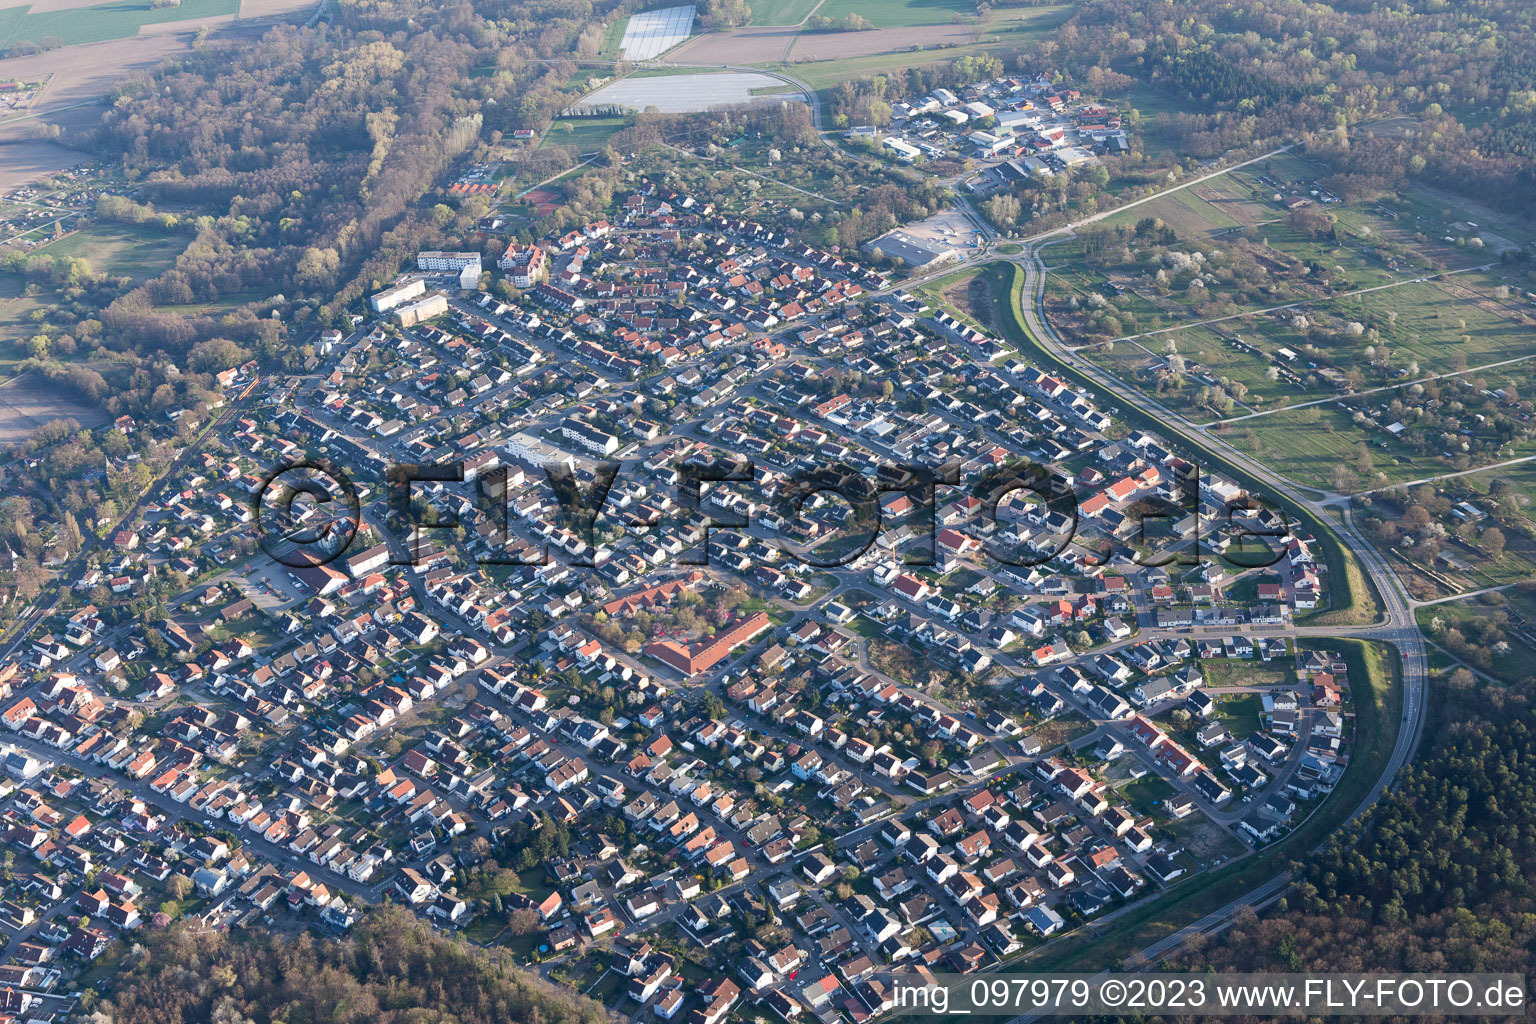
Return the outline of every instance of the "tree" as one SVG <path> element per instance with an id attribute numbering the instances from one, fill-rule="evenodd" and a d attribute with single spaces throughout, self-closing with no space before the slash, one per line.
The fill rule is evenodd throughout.
<path id="1" fill-rule="evenodd" d="M 522 908 L 512 912 L 508 919 L 508 929 L 514 935 L 527 935 L 538 931 L 541 926 L 541 921 L 538 911 L 532 908 Z"/>
<path id="2" fill-rule="evenodd" d="M 1017 223 L 1023 209 L 1018 198 L 1008 193 L 1001 193 L 985 201 L 982 205 L 982 211 L 993 224 L 1001 228 L 1011 228 Z"/>
<path id="3" fill-rule="evenodd" d="M 1506 538 L 1502 530 L 1497 527 L 1490 527 L 1481 534 L 1481 544 L 1491 559 L 1498 560 L 1504 552 L 1506 543 Z"/>
<path id="4" fill-rule="evenodd" d="M 1364 479 L 1369 479 L 1374 471 L 1374 461 L 1368 445 L 1364 442 L 1360 442 L 1357 446 L 1354 461 L 1354 470 Z"/>

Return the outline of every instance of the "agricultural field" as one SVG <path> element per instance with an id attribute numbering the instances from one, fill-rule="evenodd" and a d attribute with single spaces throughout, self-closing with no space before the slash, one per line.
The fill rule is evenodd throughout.
<path id="1" fill-rule="evenodd" d="M 974 0 L 826 0 L 817 12 L 818 17 L 840 19 L 855 15 L 862 17 L 877 28 L 943 24 L 951 22 L 956 15 L 975 17 L 977 10 Z"/>
<path id="2" fill-rule="evenodd" d="M 314 4 L 307 0 L 239 0 L 239 15 L 241 19 L 249 19 L 280 16 L 297 11 L 303 11 L 313 8 Z"/>
<path id="3" fill-rule="evenodd" d="M 150 279 L 170 267 L 185 249 L 189 240 L 184 234 L 163 231 L 155 227 L 99 222 L 87 226 L 36 250 L 58 258 L 84 258 L 96 273 L 130 277 L 137 283 Z"/>
<path id="4" fill-rule="evenodd" d="M 0 385 L 0 444 L 9 444 L 26 440 L 47 422 L 70 417 L 88 429 L 108 422 L 108 416 L 100 407 L 84 403 L 71 392 L 36 373 L 25 373 Z"/>
<path id="5" fill-rule="evenodd" d="M 889 54 L 898 58 L 904 53 L 940 48 L 970 46 L 976 40 L 976 25 L 974 20 L 930 26 L 877 28 L 873 30 L 823 33 L 802 33 L 796 37 L 790 51 L 790 58 L 797 62 L 840 61 L 852 58 L 869 58 Z"/>
<path id="6" fill-rule="evenodd" d="M 47 93 L 25 114 L 0 122 L 0 146 L 4 147 L 5 160 L 0 161 L 0 191 L 82 163 L 82 153 L 55 142 L 34 137 L 34 114 L 68 131 L 86 131 L 99 119 L 101 101 L 118 79 L 137 71 L 145 71 L 190 50 L 191 33 L 166 33 L 82 45 L 69 51 L 67 61 L 54 51 L 0 59 L 0 80 L 34 81 L 48 77 Z M 8 44 L 0 38 L 0 52 Z M 33 4 L 33 10 L 42 10 L 42 4 Z"/>
<path id="7" fill-rule="evenodd" d="M 742 65 L 770 64 L 784 60 L 792 45 L 799 37 L 799 29 L 792 27 L 755 26 L 705 34 L 690 39 L 671 54 L 668 60 L 683 64 Z"/>
<path id="8" fill-rule="evenodd" d="M 663 113 L 682 113 L 703 111 L 718 106 L 752 102 L 755 90 L 775 87 L 783 83 L 778 79 L 752 72 L 718 72 L 714 73 L 685 73 L 644 76 L 634 75 L 603 87 L 588 95 L 579 106 L 584 109 L 601 110 L 614 107 L 642 110 L 654 108 Z"/>
<path id="9" fill-rule="evenodd" d="M 818 0 L 757 0 L 751 6 L 751 24 L 755 26 L 795 26 L 804 21 L 817 6 Z"/>
<path id="10" fill-rule="evenodd" d="M 1070 16 L 1076 6 L 1071 4 L 996 10 L 977 22 L 970 0 L 934 5 L 919 0 L 907 5 L 887 5 L 866 0 L 860 2 L 830 1 L 850 8 L 835 17 L 857 12 L 852 7 L 878 8 L 884 14 L 869 19 L 878 27 L 863 31 L 807 33 L 799 27 L 815 6 L 814 0 L 771 0 L 754 6 L 751 26 L 696 36 L 671 53 L 669 59 L 680 63 L 790 66 L 782 62 L 793 62 L 795 74 L 819 90 L 851 77 L 931 63 L 954 57 L 930 52 L 966 46 L 978 54 L 1018 46 L 1046 35 Z M 817 16 L 828 16 L 828 5 L 814 10 Z"/>
<path id="11" fill-rule="evenodd" d="M 9 34 L 0 39 L 0 49 L 6 50 L 23 41 L 40 43 L 44 40 L 57 40 L 57 45 L 64 46 L 127 38 L 137 36 L 143 27 L 166 23 L 230 17 L 238 13 L 240 0 L 183 0 L 179 6 L 156 9 L 146 0 L 115 0 L 111 2 L 70 8 L 31 4 L 22 18 L 6 17 L 0 24 L 0 31 L 8 30 Z"/>
<path id="12" fill-rule="evenodd" d="M 561 118 L 554 121 L 540 143 L 540 148 L 559 146 L 571 147 L 583 154 L 601 151 L 613 135 L 633 123 L 632 118 L 616 116 Z"/>
<path id="13" fill-rule="evenodd" d="M 0 40 L 8 41 L 14 38 L 17 31 L 26 19 L 29 12 L 28 6 L 22 5 L 0 9 Z"/>

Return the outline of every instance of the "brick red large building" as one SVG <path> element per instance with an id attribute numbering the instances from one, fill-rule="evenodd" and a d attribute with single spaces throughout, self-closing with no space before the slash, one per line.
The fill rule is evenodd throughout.
<path id="1" fill-rule="evenodd" d="M 771 628 L 771 621 L 765 613 L 759 612 L 705 643 L 686 646 L 670 640 L 655 642 L 645 647 L 645 653 L 658 659 L 686 675 L 690 676 L 707 671 L 727 658 L 733 649 L 752 640 Z"/>

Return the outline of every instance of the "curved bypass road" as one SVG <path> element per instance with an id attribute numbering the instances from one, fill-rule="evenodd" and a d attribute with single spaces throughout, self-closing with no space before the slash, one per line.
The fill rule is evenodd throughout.
<path id="1" fill-rule="evenodd" d="M 1380 798 L 1415 751 L 1422 735 L 1427 683 L 1426 649 L 1405 589 L 1385 561 L 1356 528 L 1346 506 L 1342 523 L 1332 520 L 1327 509 L 1301 492 L 1294 484 L 1212 433 L 1206 432 L 1151 397 L 1135 391 L 1071 351 L 1043 315 L 1044 267 L 1039 254 L 1041 240 L 1067 235 L 1081 223 L 1027 240 L 1024 254 L 1008 260 L 1021 266 L 1026 276 L 1020 305 L 1026 328 L 1045 351 L 1103 391 L 1158 418 L 1165 429 L 1178 436 L 1194 450 L 1208 449 L 1252 475 L 1276 494 L 1307 511 L 1332 530 L 1359 561 L 1363 575 L 1375 582 L 1384 617 L 1373 626 L 1335 629 L 1330 634 L 1382 641 L 1396 647 L 1401 659 L 1403 686 L 1402 714 L 1393 751 L 1380 776 L 1343 825 L 1353 824 Z M 1138 954 L 1142 962 L 1153 962 L 1182 945 L 1189 937 L 1221 928 L 1245 906 L 1260 906 L 1280 896 L 1289 882 L 1282 874 L 1188 927 L 1164 939 Z"/>
<path id="2" fill-rule="evenodd" d="M 1426 646 L 1415 619 L 1413 605 L 1395 573 L 1355 526 L 1347 504 L 1343 507 L 1342 522 L 1333 519 L 1323 504 L 1308 497 L 1297 485 L 1154 399 L 1132 389 L 1073 351 L 1046 320 L 1043 309 L 1045 267 L 1039 253 L 1048 244 L 1071 236 L 1080 228 L 1173 192 L 1267 159 L 1294 147 L 1289 144 L 1248 160 L 1183 181 L 1156 193 L 1021 240 L 1023 252 L 1013 257 L 992 252 L 992 238 L 984 250 L 953 264 L 892 286 L 882 291 L 905 290 L 954 273 L 961 268 L 1005 261 L 1020 266 L 1026 275 L 1020 305 L 1024 328 L 1048 354 L 1104 392 L 1159 419 L 1163 429 L 1176 435 L 1195 452 L 1206 450 L 1244 470 L 1276 494 L 1311 513 L 1325 529 L 1330 529 L 1359 561 L 1363 576 L 1373 580 L 1382 605 L 1382 618 L 1370 626 L 1341 628 L 1305 627 L 1292 635 L 1346 636 L 1391 644 L 1400 655 L 1403 689 L 1402 710 L 1393 751 L 1380 775 L 1340 827 L 1349 828 L 1382 797 L 1416 749 L 1422 737 L 1427 690 Z M 1278 899 L 1290 887 L 1290 875 L 1283 871 L 1202 918 L 1143 949 L 1126 961 L 1146 967 L 1177 950 L 1193 937 L 1224 930 L 1245 907 L 1260 908 Z M 1027 1014 L 1010 1019 L 1006 1024 L 1030 1024 L 1037 1015 Z"/>

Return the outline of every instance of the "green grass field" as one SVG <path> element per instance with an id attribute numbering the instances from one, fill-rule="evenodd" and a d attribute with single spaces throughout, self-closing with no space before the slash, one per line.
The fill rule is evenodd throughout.
<path id="1" fill-rule="evenodd" d="M 878 74 L 895 74 L 911 68 L 951 62 L 964 55 L 994 55 L 1007 59 L 1015 55 L 1023 43 L 1048 35 L 1074 12 L 1075 4 L 1060 5 L 993 12 L 980 29 L 976 43 L 965 46 L 938 46 L 917 50 L 905 48 L 881 54 L 814 61 L 796 61 L 793 45 L 789 53 L 789 62 L 775 61 L 758 65 L 787 70 L 816 90 L 823 91 L 849 79 Z M 936 8 L 923 6 L 923 0 L 917 0 L 917 11 L 928 10 L 933 16 L 924 21 L 884 22 L 871 18 L 876 27 L 898 27 L 902 25 L 947 23 L 957 14 L 975 14 L 969 0 L 948 0 L 956 6 L 946 14 Z M 880 0 L 830 0 L 840 5 L 874 7 Z M 891 16 L 914 15 L 903 5 L 893 5 Z M 828 15 L 828 6 L 817 11 L 818 16 Z M 830 96 L 823 94 L 823 102 L 830 101 Z"/>
<path id="2" fill-rule="evenodd" d="M 593 88 L 591 83 L 597 79 L 606 79 L 612 76 L 611 70 L 607 68 L 589 68 L 578 68 L 562 86 L 563 91 L 584 94 Z"/>
<path id="3" fill-rule="evenodd" d="M 1395 361 L 1402 366 L 1411 356 L 1426 372 L 1447 371 L 1459 353 L 1471 366 L 1526 355 L 1532 350 L 1528 330 L 1489 306 L 1489 294 L 1481 289 L 1475 275 L 1453 276 L 1440 281 L 1412 282 L 1388 289 L 1339 300 L 1322 307 L 1329 314 L 1374 325 L 1388 347 L 1402 355 Z"/>
<path id="4" fill-rule="evenodd" d="M 36 250 L 60 258 L 84 258 L 95 272 L 128 277 L 141 282 L 157 275 L 172 265 L 188 243 L 186 236 L 145 226 L 132 226 L 113 223 L 95 223 Z"/>
<path id="5" fill-rule="evenodd" d="M 786 26 L 799 24 L 815 7 L 818 0 L 757 0 L 751 6 L 752 16 L 750 24 L 757 26 Z"/>
<path id="6" fill-rule="evenodd" d="M 978 39 L 984 43 L 1002 42 L 1017 45 L 1045 38 L 1049 33 L 1058 28 L 1076 11 L 1077 5 L 1070 3 L 1055 5 L 994 9 L 985 20 Z"/>
<path id="7" fill-rule="evenodd" d="M 619 55 L 619 50 L 629 20 L 627 16 L 615 20 L 606 26 L 603 39 L 599 51 L 599 57 L 610 60 L 617 59 Z"/>
<path id="8" fill-rule="evenodd" d="M 1286 411 L 1238 424 L 1226 435 L 1228 442 L 1265 463 L 1282 475 L 1304 485 L 1332 490 L 1331 476 L 1336 466 L 1353 461 L 1361 441 L 1368 444 L 1375 468 L 1386 474 L 1389 482 L 1416 479 L 1441 471 L 1438 462 L 1419 456 L 1381 430 L 1354 426 L 1349 414 L 1330 403 Z M 1385 451 L 1377 445 L 1387 443 Z"/>
<path id="9" fill-rule="evenodd" d="M 1159 399 L 1179 409 L 1196 422 L 1206 422 L 1217 418 L 1219 414 L 1209 408 L 1197 406 L 1196 397 L 1201 388 L 1212 386 L 1202 375 L 1208 375 L 1216 381 L 1242 384 L 1247 390 L 1241 404 L 1234 405 L 1233 416 L 1326 396 L 1326 392 L 1303 390 L 1281 378 L 1270 382 L 1264 375 L 1270 364 L 1268 360 L 1236 348 L 1207 328 L 1193 327 L 1137 340 L 1117 342 L 1112 350 L 1101 347 L 1085 352 L 1094 362 L 1125 380 L 1137 381 L 1136 374 L 1144 368 L 1160 364 L 1165 360 L 1164 347 L 1171 340 L 1190 367 L 1179 391 L 1161 394 Z M 1251 338 L 1243 323 L 1233 320 L 1223 326 L 1245 338 Z M 1268 350 L 1279 346 L 1263 345 Z"/>
<path id="10" fill-rule="evenodd" d="M 1130 782 L 1120 790 L 1120 797 L 1132 805 L 1139 814 L 1147 816 L 1160 816 L 1160 802 L 1174 792 L 1170 783 L 1155 774 L 1148 774 L 1137 780 Z"/>
<path id="11" fill-rule="evenodd" d="M 956 15 L 975 16 L 976 6 L 973 0 L 826 0 L 817 16 L 838 19 L 857 14 L 878 28 L 950 23 Z"/>
<path id="12" fill-rule="evenodd" d="M 1202 184 L 1185 188 L 1107 218 L 1103 223 L 1112 226 L 1132 226 L 1142 219 L 1150 216 L 1159 218 L 1182 237 L 1235 228 L 1277 215 L 1276 211 L 1253 200 L 1249 187 L 1234 181 L 1229 174 Z"/>
<path id="13" fill-rule="evenodd" d="M 19 19 L 0 18 L 0 32 L 9 27 L 9 34 L 0 39 L 0 49 L 7 49 L 22 41 L 40 44 L 45 40 L 57 40 L 58 45 L 70 45 L 131 37 L 137 35 L 141 26 L 178 21 L 220 17 L 237 14 L 240 0 L 182 0 L 180 6 L 155 9 L 145 0 L 116 0 L 112 2 L 83 8 L 34 13 L 27 6 L 25 16 Z"/>
<path id="14" fill-rule="evenodd" d="M 0 52 L 5 51 L 17 37 L 16 33 L 26 19 L 30 6 L 19 6 L 4 9 L 0 9 Z"/>
<path id="15" fill-rule="evenodd" d="M 555 121 L 541 143 L 541 148 L 558 145 L 573 147 L 583 154 L 600 151 L 614 134 L 633 123 L 630 117 L 594 117 L 590 118 L 563 118 Z"/>
<path id="16" fill-rule="evenodd" d="M 1250 693 L 1222 696 L 1217 701 L 1216 717 L 1227 725 L 1228 730 L 1235 739 L 1242 740 L 1259 731 L 1262 703 L 1259 695 Z"/>

